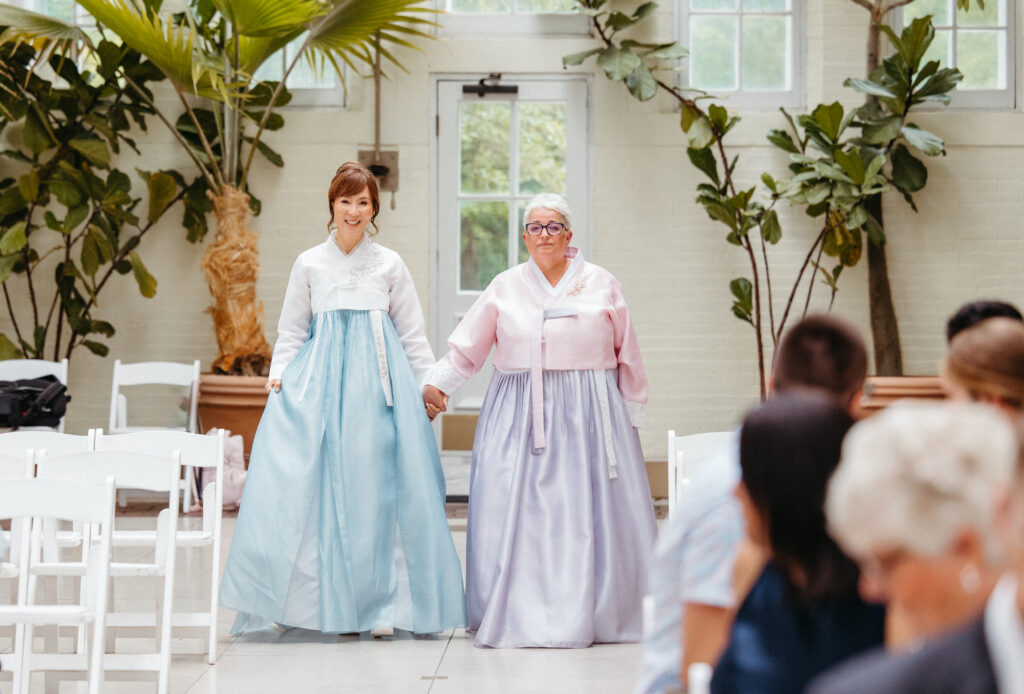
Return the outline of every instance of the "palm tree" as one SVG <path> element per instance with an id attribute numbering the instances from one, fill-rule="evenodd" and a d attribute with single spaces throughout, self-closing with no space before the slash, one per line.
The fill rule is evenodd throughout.
<path id="1" fill-rule="evenodd" d="M 421 15 L 432 11 L 421 6 L 422 0 L 195 0 L 190 10 L 168 17 L 160 15 L 150 0 L 77 0 L 102 26 L 118 35 L 121 41 L 150 60 L 168 79 L 185 111 L 176 128 L 158 112 L 198 169 L 218 225 L 213 243 L 205 252 L 202 263 L 213 298 L 212 313 L 219 353 L 213 365 L 216 372 L 262 376 L 268 369 L 271 350 L 262 330 L 263 308 L 255 289 L 259 266 L 256 235 L 246 227 L 250 204 L 246 186 L 256 150 L 273 153 L 261 141 L 261 135 L 283 123 L 273 110 L 288 99 L 284 81 L 301 59 L 323 70 L 329 66 L 343 79 L 342 66 L 373 65 L 375 51 L 401 68 L 386 45 L 414 47 L 407 38 L 430 38 L 421 28 L 434 24 Z M 295 41 L 302 41 L 273 91 L 253 78 L 259 68 Z M 255 136 L 242 135 L 240 118 L 250 119 L 256 126 Z M 210 102 L 213 118 L 206 118 L 191 96 Z"/>

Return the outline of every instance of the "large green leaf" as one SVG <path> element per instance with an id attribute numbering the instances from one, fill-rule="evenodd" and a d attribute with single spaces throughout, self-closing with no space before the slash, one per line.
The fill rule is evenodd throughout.
<path id="1" fill-rule="evenodd" d="M 574 66 L 580 65 L 589 57 L 598 53 L 602 50 L 600 47 L 591 49 L 568 55 L 562 57 L 563 67 Z"/>
<path id="2" fill-rule="evenodd" d="M 178 187 L 173 177 L 163 172 L 156 172 L 149 176 L 147 183 L 149 194 L 149 203 L 147 219 L 150 223 L 155 222 L 165 211 L 178 192 Z"/>
<path id="3" fill-rule="evenodd" d="M 894 185 L 901 191 L 905 193 L 911 193 L 922 189 L 927 181 L 927 170 L 924 164 L 912 155 L 902 143 L 896 146 L 892 152 L 892 167 L 891 178 Z"/>
<path id="4" fill-rule="evenodd" d="M 729 285 L 731 293 L 735 299 L 732 306 L 733 313 L 737 318 L 753 325 L 753 287 L 751 282 L 747 278 L 741 277 L 732 280 Z"/>
<path id="5" fill-rule="evenodd" d="M 657 92 L 657 85 L 653 76 L 645 64 L 642 63 L 626 78 L 625 83 L 628 89 L 633 96 L 640 101 L 647 101 L 654 97 Z"/>
<path id="6" fill-rule="evenodd" d="M 155 296 L 157 285 L 156 279 L 150 274 L 137 253 L 133 251 L 129 257 L 132 267 L 133 273 L 139 288 L 140 293 L 144 296 L 148 298 Z"/>
<path id="7" fill-rule="evenodd" d="M 913 125 L 904 125 L 901 131 L 902 134 L 910 144 L 930 156 L 935 156 L 945 153 L 943 140 L 937 136 Z"/>
<path id="8" fill-rule="evenodd" d="M 605 48 L 598 56 L 597 63 L 605 72 L 609 79 L 616 80 L 623 80 L 634 70 L 642 64 L 641 59 L 636 55 L 627 49 L 622 49 L 613 45 Z"/>
<path id="9" fill-rule="evenodd" d="M 880 119 L 876 121 L 865 122 L 862 129 L 862 134 L 865 141 L 870 144 L 875 144 L 882 145 L 887 144 L 899 136 L 902 124 L 902 117 L 895 115 Z"/>
<path id="10" fill-rule="evenodd" d="M 896 98 L 896 94 L 884 86 L 871 81 L 853 78 L 847 78 L 844 82 L 844 86 L 851 88 L 861 93 L 883 97 Z"/>
<path id="11" fill-rule="evenodd" d="M 0 360 L 20 359 L 24 357 L 22 350 L 18 347 L 4 334 L 0 334 Z"/>
<path id="12" fill-rule="evenodd" d="M 81 154 L 92 163 L 103 168 L 109 167 L 110 161 L 110 153 L 106 145 L 102 140 L 78 138 L 70 141 L 69 145 Z"/>
<path id="13" fill-rule="evenodd" d="M 687 153 L 690 160 L 693 165 L 704 173 L 717 187 L 721 185 L 719 175 L 717 168 L 717 162 L 711 150 L 707 147 L 696 149 L 691 147 L 687 149 Z"/>
<path id="14" fill-rule="evenodd" d="M 25 236 L 26 225 L 24 221 L 19 221 L 6 230 L 0 238 L 0 254 L 5 255 L 10 255 L 22 250 L 25 246 L 26 242 L 26 234 Z"/>

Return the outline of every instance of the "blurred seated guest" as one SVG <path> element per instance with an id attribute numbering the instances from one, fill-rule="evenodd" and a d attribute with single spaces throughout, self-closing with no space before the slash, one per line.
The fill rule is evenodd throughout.
<path id="1" fill-rule="evenodd" d="M 1024 412 L 1024 323 L 1011 318 L 997 317 L 984 320 L 956 335 L 950 343 L 950 349 L 942 370 L 943 384 L 951 399 L 980 401 L 992 404 L 1013 418 L 1020 417 Z"/>
<path id="2" fill-rule="evenodd" d="M 839 462 L 842 440 L 854 421 L 847 411 L 816 393 L 795 393 L 773 398 L 744 418 L 740 435 L 741 483 L 737 490 L 749 539 L 765 551 L 769 560 L 737 611 L 728 644 L 714 670 L 711 688 L 713 694 L 739 693 L 784 694 L 801 691 L 813 677 L 848 658 L 882 644 L 884 633 L 884 607 L 865 603 L 858 594 L 859 568 L 828 536 L 823 508 L 827 483 Z"/>
<path id="3" fill-rule="evenodd" d="M 935 635 L 917 649 L 892 656 L 882 651 L 849 661 L 816 681 L 807 689 L 814 694 L 961 694 L 1010 694 L 1024 691 L 1024 590 L 1024 481 L 1021 446 L 1011 426 L 990 407 L 962 402 L 916 408 L 898 406 L 856 426 L 847 439 L 842 462 L 829 489 L 827 509 L 830 524 L 842 544 L 883 577 L 892 601 L 911 607 L 923 634 Z M 1001 553 L 1009 557 L 1011 572 L 996 583 Z M 1005 486 L 1015 466 L 1016 480 L 1008 502 Z"/>
<path id="4" fill-rule="evenodd" d="M 1024 322 L 1024 317 L 1016 307 L 1006 302 L 991 300 L 980 300 L 964 304 L 948 319 L 946 332 L 947 342 L 951 342 L 956 335 L 962 331 L 975 325 L 980 322 L 989 318 L 998 317 L 1010 318 L 1019 322 Z"/>
<path id="5" fill-rule="evenodd" d="M 756 554 L 751 562 L 750 543 L 744 543 L 742 511 L 734 493 L 740 478 L 738 432 L 734 443 L 720 452 L 721 459 L 709 460 L 691 479 L 683 505 L 661 528 L 652 565 L 648 593 L 654 601 L 653 620 L 645 634 L 642 664 L 634 694 L 663 694 L 682 687 L 681 674 L 694 662 L 716 663 L 728 639 L 737 594 L 733 575 L 735 563 L 754 566 L 754 579 L 759 571 Z M 846 321 L 827 315 L 811 315 L 796 323 L 781 340 L 773 361 L 771 391 L 773 395 L 801 389 L 817 389 L 833 397 L 838 404 L 852 412 L 858 407 L 867 367 L 867 351 L 858 330 Z M 744 549 L 741 560 L 736 557 L 740 546 Z M 740 590 L 740 600 L 747 591 Z"/>

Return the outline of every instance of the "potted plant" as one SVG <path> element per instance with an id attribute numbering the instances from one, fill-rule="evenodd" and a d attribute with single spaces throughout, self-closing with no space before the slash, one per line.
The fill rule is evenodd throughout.
<path id="1" fill-rule="evenodd" d="M 386 46 L 413 46 L 406 38 L 430 38 L 420 28 L 433 24 L 421 15 L 433 11 L 422 7 L 420 0 L 191 0 L 185 11 L 168 16 L 161 14 L 159 0 L 139 4 L 121 0 L 78 0 L 103 28 L 116 34 L 124 45 L 146 57 L 167 79 L 184 111 L 175 124 L 160 112 L 151 98 L 146 100 L 170 130 L 201 175 L 186 193 L 185 223 L 191 235 L 201 237 L 206 231 L 205 213 L 212 212 L 216 221 L 216 233 L 201 262 L 214 300 L 207 310 L 213 318 L 219 353 L 213 362 L 214 376 L 204 375 L 200 407 L 211 402 L 260 414 L 266 397 L 263 388 L 271 354 L 262 326 L 263 306 L 255 290 L 259 269 L 257 237 L 246 224 L 255 203 L 247 186 L 256 151 L 280 167 L 284 161 L 261 140 L 265 132 L 283 127 L 284 119 L 275 110 L 290 99 L 284 83 L 300 59 L 336 71 L 343 80 L 342 66 L 372 65 L 376 53 L 398 65 Z M 285 67 L 281 82 L 258 82 L 254 76 L 262 65 L 297 40 L 302 43 Z M 129 76 L 124 82 L 141 96 L 146 92 Z M 256 429 L 235 421 L 235 430 Z M 206 408 L 204 426 L 210 426 L 210 411 Z"/>

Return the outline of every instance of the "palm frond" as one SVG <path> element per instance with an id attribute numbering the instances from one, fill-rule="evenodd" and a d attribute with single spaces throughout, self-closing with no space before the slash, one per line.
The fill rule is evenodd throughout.
<path id="1" fill-rule="evenodd" d="M 235 32 L 247 37 L 278 37 L 294 33 L 296 27 L 304 27 L 327 12 L 328 7 L 318 0 L 290 0 L 286 3 L 279 0 L 211 0 L 213 4 L 232 26 Z"/>
<path id="2" fill-rule="evenodd" d="M 195 51 L 197 34 L 193 27 L 183 24 L 177 27 L 171 23 L 164 23 L 156 13 L 140 13 L 126 0 L 78 0 L 79 4 L 84 8 L 101 24 L 116 34 L 127 45 L 150 60 L 180 90 L 220 100 L 223 66 L 223 61 L 219 61 L 207 51 Z"/>
<path id="3" fill-rule="evenodd" d="M 258 37 L 238 36 L 239 45 L 237 70 L 249 76 L 254 75 L 259 68 L 268 58 L 277 53 L 304 31 L 305 27 L 301 26 L 286 34 L 276 37 Z M 228 47 L 229 52 L 233 52 L 233 46 Z"/>
<path id="4" fill-rule="evenodd" d="M 431 39 L 430 35 L 410 25 L 435 25 L 431 21 L 424 19 L 421 15 L 435 13 L 432 9 L 424 6 L 422 0 L 377 0 L 370 2 L 359 0 L 332 0 L 332 10 L 322 19 L 314 23 L 310 30 L 309 49 L 323 53 L 355 56 L 364 62 L 371 63 L 374 35 L 380 30 L 382 40 L 414 48 L 419 48 L 394 36 L 391 32 L 397 31 L 422 38 Z M 401 67 L 390 53 L 381 49 L 381 55 Z"/>
<path id="5" fill-rule="evenodd" d="M 88 49 L 92 49 L 92 42 L 86 33 L 76 26 L 42 14 L 0 3 L 0 26 L 8 27 L 0 35 L 0 46 L 9 43 L 26 43 L 34 48 L 38 56 L 36 64 L 45 64 L 52 53 L 56 52 L 68 54 L 76 44 Z"/>

